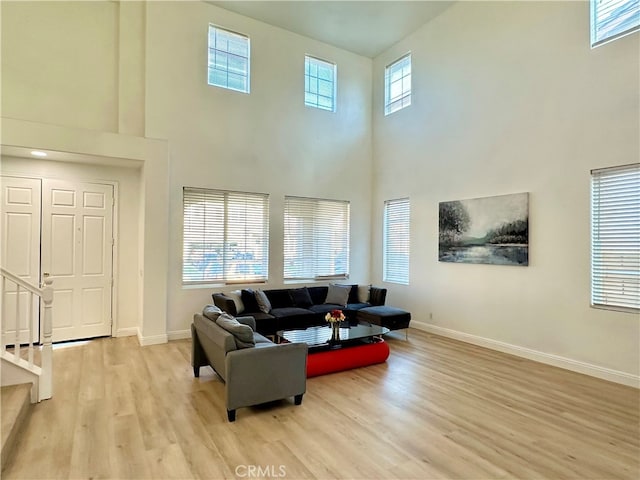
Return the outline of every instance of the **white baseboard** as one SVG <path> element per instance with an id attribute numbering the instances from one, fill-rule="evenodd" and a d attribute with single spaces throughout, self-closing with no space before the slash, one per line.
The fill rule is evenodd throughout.
<path id="1" fill-rule="evenodd" d="M 187 330 L 183 330 L 168 332 L 168 341 L 185 339 L 191 338 L 191 331 L 192 330 L 188 329 Z"/>
<path id="2" fill-rule="evenodd" d="M 168 338 L 166 334 L 158 335 L 143 337 L 139 331 L 138 333 L 138 341 L 141 346 L 147 346 L 159 344 L 163 344 L 168 342 Z"/>
<path id="3" fill-rule="evenodd" d="M 114 336 L 117 337 L 138 336 L 139 330 L 137 327 L 130 327 L 126 328 L 122 328 L 117 330 Z"/>
<path id="4" fill-rule="evenodd" d="M 411 327 L 431 333 L 506 353 L 576 372 L 640 389 L 640 377 L 628 373 L 606 368 L 580 361 L 519 346 L 483 337 L 422 322 L 412 321 Z"/>

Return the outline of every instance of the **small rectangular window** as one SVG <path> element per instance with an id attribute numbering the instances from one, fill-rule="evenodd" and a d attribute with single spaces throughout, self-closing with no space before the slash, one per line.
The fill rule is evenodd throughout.
<path id="1" fill-rule="evenodd" d="M 409 53 L 395 62 L 385 68 L 384 95 L 385 93 L 384 111 L 386 115 L 390 114 L 411 105 L 411 54 Z"/>
<path id="2" fill-rule="evenodd" d="M 308 106 L 334 112 L 336 101 L 336 65 L 310 56 L 305 56 L 305 105 Z"/>
<path id="3" fill-rule="evenodd" d="M 236 192 L 186 187 L 183 190 L 183 284 L 232 283 L 266 282 L 268 275 L 268 263 L 269 207 L 267 194 Z"/>
<path id="4" fill-rule="evenodd" d="M 593 306 L 637 313 L 640 311 L 640 163 L 627 166 L 596 170 L 592 170 L 591 201 L 591 285 L 592 295 L 591 302 Z"/>
<path id="5" fill-rule="evenodd" d="M 640 30 L 640 0 L 591 0 L 591 46 L 594 47 L 615 39 Z"/>
<path id="6" fill-rule="evenodd" d="M 249 74 L 250 66 L 249 56 L 250 50 L 249 40 L 247 36 L 209 25 L 208 48 L 208 84 L 245 93 L 249 93 L 250 78 Z"/>
<path id="7" fill-rule="evenodd" d="M 410 202 L 408 198 L 392 200 L 385 201 L 384 207 L 383 238 L 383 281 L 407 285 L 409 284 L 410 237 Z"/>
<path id="8" fill-rule="evenodd" d="M 284 219 L 284 280 L 313 280 L 347 278 L 349 273 L 350 217 L 350 205 L 348 201 L 331 200 L 286 196 L 285 200 Z"/>

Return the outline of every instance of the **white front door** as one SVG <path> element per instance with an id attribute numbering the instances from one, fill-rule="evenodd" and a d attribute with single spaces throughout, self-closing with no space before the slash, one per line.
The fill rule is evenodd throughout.
<path id="1" fill-rule="evenodd" d="M 2 267 L 36 287 L 40 284 L 40 226 L 41 204 L 41 181 L 38 179 L 3 176 L 0 180 L 1 241 L 0 263 Z M 22 289 L 18 305 L 16 305 L 16 285 L 7 281 L 5 295 L 2 301 L 2 324 L 5 344 L 16 344 L 16 319 L 18 315 L 18 343 L 38 342 L 39 338 L 39 297 L 33 296 L 29 307 L 29 294 Z M 32 321 L 33 338 L 29 338 L 28 321 Z"/>
<path id="2" fill-rule="evenodd" d="M 113 210 L 113 186 L 109 185 L 51 180 L 44 179 L 43 184 L 42 247 L 42 272 L 53 280 L 54 297 L 53 306 L 53 341 L 59 341 L 111 335 L 112 272 L 113 228 L 112 224 Z"/>

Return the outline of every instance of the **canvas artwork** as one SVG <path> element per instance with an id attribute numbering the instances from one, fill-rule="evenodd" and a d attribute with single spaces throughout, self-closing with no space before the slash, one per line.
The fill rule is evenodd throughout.
<path id="1" fill-rule="evenodd" d="M 520 193 L 467 200 L 440 202 L 439 207 L 439 261 L 446 262 L 528 266 L 528 215 L 529 193 Z"/>

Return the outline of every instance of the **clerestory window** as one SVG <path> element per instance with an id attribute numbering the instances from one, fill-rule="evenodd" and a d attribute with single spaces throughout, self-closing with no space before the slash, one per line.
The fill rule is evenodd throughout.
<path id="1" fill-rule="evenodd" d="M 631 33 L 636 32 L 640 29 L 640 0 L 591 0 L 591 46 L 594 47 L 621 37 Z"/>
<path id="2" fill-rule="evenodd" d="M 306 55 L 305 58 L 305 105 L 316 108 L 334 112 L 336 109 L 336 65 L 332 63 Z"/>
<path id="3" fill-rule="evenodd" d="M 396 61 L 385 68 L 384 91 L 384 110 L 385 116 L 411 105 L 411 54 L 409 53 Z"/>
<path id="4" fill-rule="evenodd" d="M 217 27 L 209 24 L 208 49 L 208 84 L 249 94 L 250 86 L 250 48 L 249 37 Z"/>

